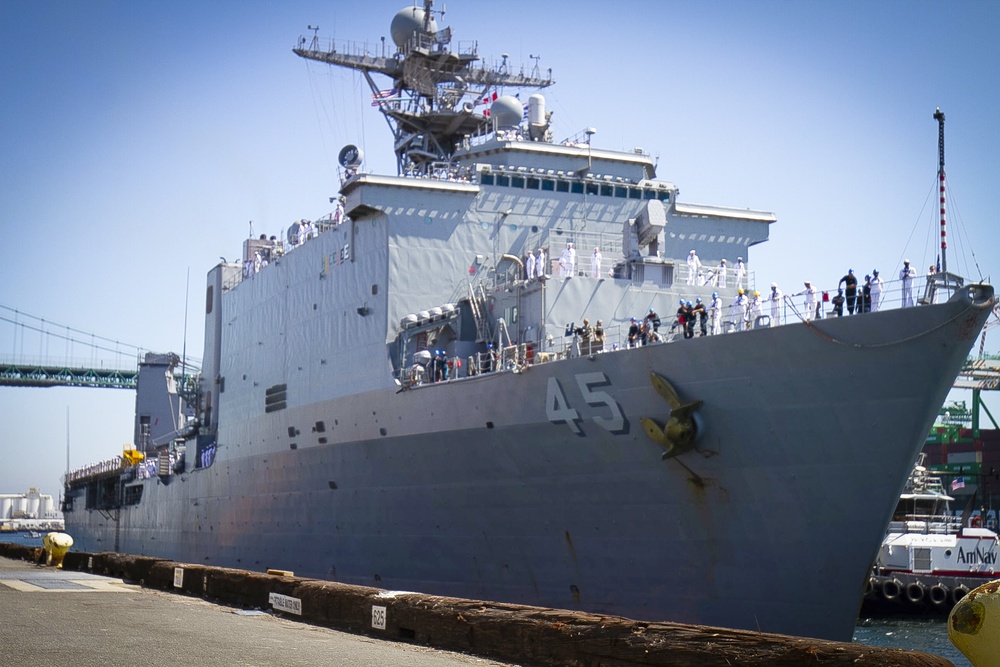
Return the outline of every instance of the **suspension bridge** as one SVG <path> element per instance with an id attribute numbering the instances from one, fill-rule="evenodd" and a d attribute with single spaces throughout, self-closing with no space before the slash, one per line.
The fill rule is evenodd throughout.
<path id="1" fill-rule="evenodd" d="M 94 388 L 135 389 L 138 378 L 138 367 L 147 351 L 141 347 L 76 329 L 0 304 L 0 341 L 7 343 L 6 350 L 0 349 L 0 386 L 21 387 L 52 387 L 61 386 Z"/>

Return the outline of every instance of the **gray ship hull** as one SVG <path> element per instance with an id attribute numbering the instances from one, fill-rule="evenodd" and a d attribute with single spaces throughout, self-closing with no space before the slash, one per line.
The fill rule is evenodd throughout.
<path id="1" fill-rule="evenodd" d="M 964 289 L 948 303 L 653 345 L 411 388 L 378 390 L 303 405 L 221 426 L 214 465 L 143 481 L 141 501 L 110 512 L 76 507 L 65 520 L 78 550 L 138 553 L 188 562 L 253 569 L 282 568 L 300 575 L 395 589 L 585 610 L 648 620 L 669 620 L 842 640 L 850 639 L 872 561 L 912 461 L 992 305 L 992 287 Z M 670 379 L 684 400 L 702 400 L 697 449 L 668 460 L 639 424 L 644 417 L 665 421 L 671 409 L 650 383 L 650 371 Z"/>

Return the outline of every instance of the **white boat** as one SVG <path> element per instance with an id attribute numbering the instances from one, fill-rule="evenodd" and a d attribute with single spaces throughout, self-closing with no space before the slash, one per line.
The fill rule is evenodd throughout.
<path id="1" fill-rule="evenodd" d="M 967 520 L 968 510 L 959 517 L 951 508 L 952 497 L 948 495 L 939 476 L 925 466 L 925 454 L 921 453 L 902 493 L 882 544 L 862 609 L 863 614 L 918 612 L 947 612 L 970 590 L 999 577 L 1000 538 L 993 530 L 983 527 L 979 516 Z"/>

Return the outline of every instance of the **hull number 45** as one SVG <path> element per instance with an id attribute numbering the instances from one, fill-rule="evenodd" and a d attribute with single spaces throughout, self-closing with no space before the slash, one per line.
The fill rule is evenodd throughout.
<path id="1" fill-rule="evenodd" d="M 628 423 L 617 402 L 605 391 L 594 388 L 611 385 L 603 371 L 575 374 L 575 379 L 585 405 L 598 409 L 589 411 L 595 413 L 591 418 L 594 423 L 613 434 L 624 434 L 628 432 Z M 583 421 L 578 410 L 570 406 L 558 379 L 551 376 L 548 380 L 546 396 L 546 414 L 551 423 L 565 423 L 576 435 L 585 436 L 581 423 Z"/>

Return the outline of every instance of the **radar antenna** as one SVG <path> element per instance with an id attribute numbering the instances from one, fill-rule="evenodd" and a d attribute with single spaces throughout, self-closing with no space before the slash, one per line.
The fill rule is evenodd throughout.
<path id="1" fill-rule="evenodd" d="M 539 61 L 541 57 L 540 55 L 533 55 L 529 54 L 529 58 L 535 62 L 531 71 L 531 76 L 538 79 L 540 75 L 539 70 Z"/>
<path id="2" fill-rule="evenodd" d="M 310 44 L 310 48 L 318 48 L 318 36 L 319 26 L 308 25 L 307 29 L 313 32 L 313 36 Z"/>
<path id="3" fill-rule="evenodd" d="M 301 37 L 293 52 L 300 57 L 360 71 L 371 89 L 373 106 L 377 106 L 393 133 L 398 173 L 431 174 L 437 163 L 452 163 L 456 151 L 467 137 L 487 134 L 493 129 L 488 112 L 476 108 L 495 98 L 499 88 L 544 88 L 553 84 L 550 69 L 548 78 L 537 77 L 537 57 L 532 77 L 508 72 L 506 66 L 490 67 L 480 64 L 476 44 L 455 51 L 451 50 L 452 33 L 450 28 L 437 29 L 433 14 L 443 17 L 444 11 L 433 10 L 433 0 L 425 0 L 423 9 L 410 6 L 397 13 L 390 26 L 396 53 L 386 56 L 384 51 L 380 54 L 356 43 L 320 45 L 316 36 L 306 49 L 307 38 Z M 391 87 L 381 89 L 373 75 L 383 75 L 391 80 Z"/>

